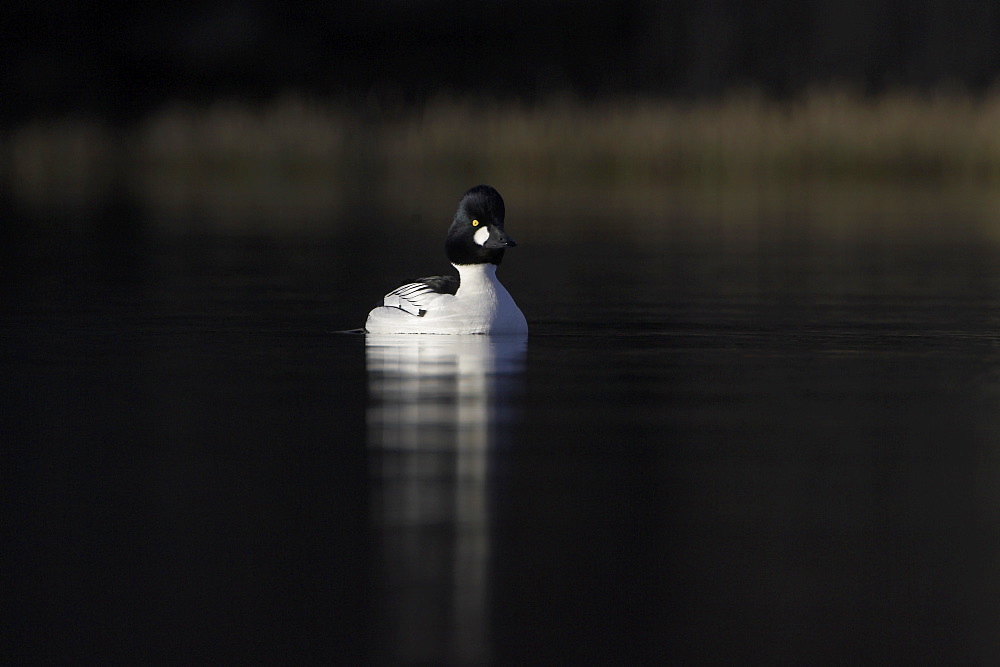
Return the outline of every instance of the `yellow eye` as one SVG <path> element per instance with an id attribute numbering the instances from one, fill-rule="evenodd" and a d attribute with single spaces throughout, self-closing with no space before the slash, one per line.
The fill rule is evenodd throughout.
<path id="1" fill-rule="evenodd" d="M 478 220 L 474 219 L 471 224 L 473 225 L 471 226 L 477 226 L 480 224 Z"/>

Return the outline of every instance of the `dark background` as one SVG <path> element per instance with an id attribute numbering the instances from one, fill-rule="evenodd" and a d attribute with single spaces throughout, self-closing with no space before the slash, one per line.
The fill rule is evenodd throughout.
<path id="1" fill-rule="evenodd" d="M 517 420 L 500 423 L 489 488 L 491 552 L 482 570 L 492 596 L 483 608 L 496 662 L 648 661 L 668 650 L 678 662 L 881 663 L 940 655 L 955 662 L 997 664 L 997 390 L 1000 296 L 993 153 L 973 150 L 990 143 L 1000 51 L 1000 3 L 897 0 L 459 3 L 432 0 L 84 3 L 14 0 L 0 10 L 0 159 L 0 261 L 0 431 L 8 442 L 0 489 L 7 510 L 0 663 L 365 662 L 412 626 L 452 632 L 451 586 L 460 567 L 456 514 L 406 530 L 377 512 L 367 409 L 372 404 L 363 338 L 330 333 L 362 325 L 367 310 L 400 281 L 445 269 L 440 236 L 462 189 L 488 178 L 507 196 L 509 229 L 522 245 L 503 263 L 503 278 L 533 327 Z M 748 87 L 778 100 L 841 85 L 867 94 L 948 89 L 988 100 L 953 142 L 957 103 L 908 121 L 909 105 L 870 116 L 826 107 L 844 132 L 780 140 L 820 163 L 829 136 L 875 142 L 875 159 L 842 188 L 782 180 L 777 198 L 754 179 L 681 200 L 654 168 L 645 202 L 622 180 L 571 177 L 564 207 L 528 195 L 550 188 L 545 166 L 574 162 L 573 141 L 613 147 L 600 120 L 577 124 L 594 132 L 541 147 L 483 176 L 484 165 L 428 141 L 406 151 L 393 172 L 393 134 L 353 121 L 357 114 L 394 119 L 441 97 L 538 103 L 656 98 L 711 100 Z M 724 144 L 751 173 L 761 152 L 724 139 L 770 126 L 770 108 L 711 122 L 690 154 L 710 157 Z M 242 112 L 285 97 L 319 109 L 290 141 L 261 141 L 295 113 L 240 130 Z M 218 121 L 184 110 L 151 125 L 194 127 L 158 159 L 141 127 L 162 108 L 235 100 Z M 361 113 L 330 117 L 351 140 L 298 167 L 282 153 L 311 145 L 325 110 L 341 104 Z M 382 589 L 382 566 L 413 533 L 432 556 Z M 927 184 L 961 164 L 982 165 L 986 186 L 935 190 Z M 932 139 L 923 154 L 878 134 L 900 120 Z M 880 174 L 911 163 L 908 188 L 881 187 Z M 423 164 L 437 165 L 448 197 L 432 207 L 434 180 Z M 311 215 L 325 239 L 296 236 L 297 221 Z M 418 599 L 431 588 L 430 603 L 393 616 L 400 599 Z M 297 199 L 330 189 L 338 196 L 296 208 Z M 554 105 L 550 127 L 583 112 Z M 441 477 L 438 495 L 454 497 L 458 477 Z M 452 134 L 469 137 L 485 125 L 468 120 Z M 642 140 L 661 118 L 630 125 Z M 428 585 L 427 563 L 443 565 Z"/>
<path id="2" fill-rule="evenodd" d="M 641 0 L 578 3 L 560 0 L 463 3 L 441 0 L 374 0 L 321 3 L 260 2 L 145 3 L 8 2 L 0 12 L 0 56 L 3 62 L 3 122 L 6 126 L 29 117 L 82 113 L 124 123 L 169 100 L 201 101 L 226 97 L 255 101 L 294 91 L 392 110 L 438 95 L 512 96 L 530 103 L 557 93 L 588 99 L 632 94 L 690 97 L 713 96 L 734 88 L 753 87 L 775 97 L 791 96 L 811 86 L 846 84 L 872 95 L 899 87 L 925 89 L 948 86 L 981 93 L 995 82 L 1000 63 L 1000 4 L 988 1 L 825 0 L 713 1 L 686 0 L 664 3 Z"/>

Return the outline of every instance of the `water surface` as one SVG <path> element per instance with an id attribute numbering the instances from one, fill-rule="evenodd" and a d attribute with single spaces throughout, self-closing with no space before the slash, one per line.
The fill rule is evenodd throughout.
<path id="1" fill-rule="evenodd" d="M 9 462 L 4 475 L 11 563 L 8 604 L 15 659 L 34 661 L 189 661 L 504 664 L 615 662 L 914 662 L 935 654 L 956 662 L 989 663 L 999 658 L 1000 385 L 999 248 L 976 240 L 763 238 L 750 242 L 692 238 L 632 242 L 601 234 L 533 242 L 525 232 L 499 272 L 532 325 L 528 339 L 372 337 L 334 333 L 361 325 L 368 308 L 396 281 L 433 271 L 436 251 L 360 231 L 326 239 L 174 235 L 106 230 L 72 236 L 13 232 L 4 258 L 2 400 Z"/>

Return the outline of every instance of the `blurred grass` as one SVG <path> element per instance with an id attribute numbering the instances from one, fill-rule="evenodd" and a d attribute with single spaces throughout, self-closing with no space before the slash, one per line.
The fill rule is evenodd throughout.
<path id="1" fill-rule="evenodd" d="M 662 218 L 665 212 L 683 210 L 698 219 L 730 220 L 736 226 L 748 213 L 806 208 L 842 228 L 853 207 L 900 207 L 924 214 L 934 205 L 987 219 L 1000 214 L 1000 92 L 978 98 L 958 93 L 919 94 L 900 92 L 870 99 L 844 90 L 818 90 L 789 102 L 774 102 L 748 91 L 715 101 L 636 100 L 588 104 L 561 98 L 534 107 L 459 99 L 437 99 L 420 108 L 388 113 L 290 96 L 259 107 L 222 102 L 206 106 L 170 106 L 124 129 L 81 118 L 36 121 L 8 130 L 2 140 L 3 186 L 24 206 L 41 211 L 87 208 L 124 194 L 167 228 L 200 225 L 231 229 L 331 229 L 351 213 L 372 208 L 417 216 L 439 226 L 465 188 L 483 181 L 496 185 L 517 210 L 535 215 Z"/>
<path id="2" fill-rule="evenodd" d="M 427 167 L 448 170 L 471 158 L 528 181 L 598 185 L 657 183 L 667 179 L 701 183 L 727 183 L 766 180 L 798 180 L 815 177 L 869 180 L 1000 180 L 1000 95 L 978 103 L 965 96 L 938 95 L 926 98 L 901 93 L 868 100 L 843 92 L 814 92 L 793 103 L 779 104 L 752 94 L 735 95 L 716 103 L 638 102 L 585 106 L 564 103 L 533 110 L 510 107 L 480 107 L 467 102 L 430 105 L 420 117 L 388 125 L 385 136 L 406 160 L 430 157 Z"/>

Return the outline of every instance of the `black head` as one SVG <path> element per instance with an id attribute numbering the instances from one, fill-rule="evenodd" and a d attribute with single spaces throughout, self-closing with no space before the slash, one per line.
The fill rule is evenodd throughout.
<path id="1" fill-rule="evenodd" d="M 504 231 L 505 206 L 502 197 L 495 189 L 487 185 L 479 185 L 469 190 L 462 198 L 446 239 L 446 251 L 449 261 L 461 265 L 493 263 L 498 266 L 501 262 L 506 248 L 517 245 Z"/>

